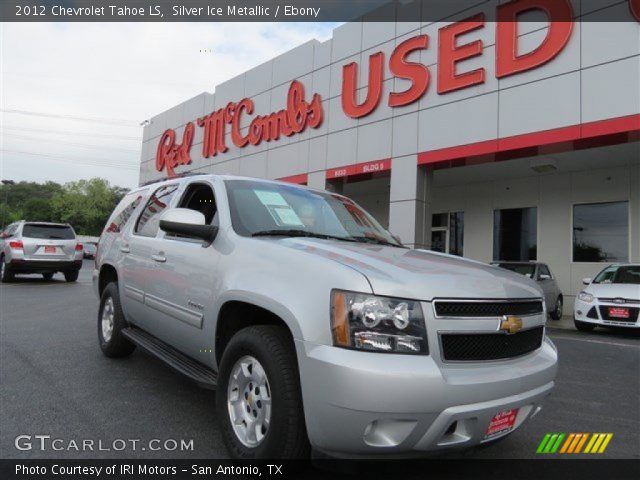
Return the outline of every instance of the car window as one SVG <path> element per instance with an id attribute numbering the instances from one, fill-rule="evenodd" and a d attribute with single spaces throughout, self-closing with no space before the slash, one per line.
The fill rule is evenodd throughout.
<path id="1" fill-rule="evenodd" d="M 539 271 L 538 276 L 542 275 L 546 275 L 550 277 L 551 277 L 551 274 L 549 268 L 545 265 L 539 265 Z"/>
<path id="2" fill-rule="evenodd" d="M 210 185 L 199 183 L 192 183 L 187 188 L 180 201 L 176 207 L 190 209 L 201 212 L 204 215 L 206 224 L 218 225 L 218 217 L 217 206 L 213 190 Z"/>
<path id="3" fill-rule="evenodd" d="M 593 283 L 626 284 L 633 284 L 640 285 L 640 265 L 627 265 L 623 266 L 617 266 L 609 267 L 601 272 L 596 278 Z"/>
<path id="4" fill-rule="evenodd" d="M 54 239 L 71 240 L 75 238 L 75 234 L 73 230 L 70 226 L 60 225 L 29 224 L 28 224 L 28 223 L 23 226 L 22 233 L 22 237 L 38 239 Z"/>
<path id="5" fill-rule="evenodd" d="M 121 232 L 146 193 L 146 190 L 128 193 L 120 202 L 107 222 L 104 232 L 115 233 Z"/>
<path id="6" fill-rule="evenodd" d="M 529 278 L 533 278 L 534 273 L 535 269 L 535 264 L 517 263 L 498 263 L 497 265 L 502 268 L 518 273 L 525 276 Z"/>
<path id="7" fill-rule="evenodd" d="M 155 237 L 159 228 L 159 222 L 161 214 L 169 207 L 172 199 L 178 188 L 178 184 L 170 184 L 158 188 L 149 199 L 138 220 L 135 229 L 135 233 L 142 236 Z"/>

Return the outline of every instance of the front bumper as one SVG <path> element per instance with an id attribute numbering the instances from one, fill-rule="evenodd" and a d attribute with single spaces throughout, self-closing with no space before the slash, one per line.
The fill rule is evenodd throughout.
<path id="1" fill-rule="evenodd" d="M 10 263 L 12 271 L 15 273 L 37 273 L 60 272 L 67 272 L 81 269 L 82 265 L 82 260 L 33 260 L 17 259 L 13 258 Z"/>
<path id="2" fill-rule="evenodd" d="M 639 308 L 640 304 L 617 304 L 601 302 L 596 298 L 593 302 L 589 303 L 583 302 L 576 297 L 574 309 L 574 319 L 578 321 L 608 327 L 640 328 L 640 313 L 634 321 L 627 321 L 607 320 L 602 317 L 601 307 L 616 307 Z M 598 318 L 593 318 L 595 316 Z"/>
<path id="3" fill-rule="evenodd" d="M 550 340 L 545 339 L 540 349 L 521 357 L 500 361 L 442 365 L 429 355 L 417 356 L 370 353 L 296 341 L 300 366 L 303 397 L 308 434 L 313 447 L 332 456 L 361 457 L 375 457 L 414 456 L 446 448 L 471 446 L 498 438 L 506 433 L 485 440 L 485 434 L 492 418 L 498 413 L 519 407 L 514 430 L 540 411 L 542 402 L 553 388 L 557 367 L 557 352 Z"/>

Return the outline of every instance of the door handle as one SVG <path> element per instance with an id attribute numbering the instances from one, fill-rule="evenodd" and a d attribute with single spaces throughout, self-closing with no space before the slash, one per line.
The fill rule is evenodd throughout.
<path id="1" fill-rule="evenodd" d="M 166 262 L 166 257 L 162 254 L 155 254 L 151 256 L 152 259 L 157 262 Z"/>
<path id="2" fill-rule="evenodd" d="M 128 245 L 124 245 L 120 247 L 120 251 L 123 253 L 130 253 L 130 249 Z"/>

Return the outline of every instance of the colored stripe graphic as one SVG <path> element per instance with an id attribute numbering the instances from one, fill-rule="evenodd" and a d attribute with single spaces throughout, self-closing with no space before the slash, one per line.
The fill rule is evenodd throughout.
<path id="1" fill-rule="evenodd" d="M 602 454 L 606 449 L 613 436 L 613 433 L 571 433 L 567 434 L 563 433 L 547 433 L 543 438 L 538 447 L 535 453 L 542 454 L 577 454 L 581 453 L 592 454 Z"/>

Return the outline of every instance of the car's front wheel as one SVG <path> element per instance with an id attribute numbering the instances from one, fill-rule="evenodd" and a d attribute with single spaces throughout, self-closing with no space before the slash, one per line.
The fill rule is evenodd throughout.
<path id="1" fill-rule="evenodd" d="M 574 324 L 577 330 L 587 332 L 593 331 L 595 329 L 596 325 L 591 323 L 580 321 L 574 319 Z"/>
<path id="2" fill-rule="evenodd" d="M 49 273 L 44 273 L 42 274 L 43 278 L 45 281 L 49 281 L 52 280 L 54 273 L 52 272 L 47 272 Z"/>
<path id="3" fill-rule="evenodd" d="M 0 256 L 0 281 L 3 283 L 10 282 L 14 280 L 14 278 L 15 278 L 10 266 L 5 263 L 5 260 L 3 255 L 1 258 Z"/>
<path id="4" fill-rule="evenodd" d="M 558 297 L 556 301 L 555 308 L 551 313 L 550 311 L 550 317 L 554 320 L 560 320 L 562 316 L 563 308 L 563 302 L 562 297 Z"/>
<path id="5" fill-rule="evenodd" d="M 123 357 L 132 353 L 136 347 L 123 336 L 122 331 L 127 325 L 120 303 L 118 286 L 116 282 L 111 282 L 105 288 L 101 296 L 100 306 L 98 316 L 98 336 L 100 347 L 105 356 L 110 357 Z"/>
<path id="6" fill-rule="evenodd" d="M 216 404 L 225 442 L 232 456 L 241 459 L 272 459 L 279 458 L 302 459 L 309 457 L 310 449 L 305 426 L 296 356 L 290 336 L 283 327 L 260 325 L 242 329 L 232 337 L 224 352 L 220 366 L 216 397 Z"/>

